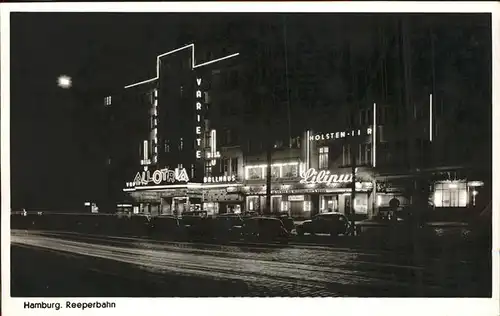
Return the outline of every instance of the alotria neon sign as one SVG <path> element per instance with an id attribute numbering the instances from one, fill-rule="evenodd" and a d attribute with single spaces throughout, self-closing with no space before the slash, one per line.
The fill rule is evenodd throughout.
<path id="1" fill-rule="evenodd" d="M 170 183 L 181 182 L 188 182 L 189 178 L 186 169 L 184 168 L 172 170 L 166 168 L 164 169 L 158 169 L 151 173 L 149 170 L 137 173 L 135 177 L 133 182 L 128 182 L 126 187 L 134 187 L 147 185 L 151 183 L 158 185 L 164 182 Z"/>

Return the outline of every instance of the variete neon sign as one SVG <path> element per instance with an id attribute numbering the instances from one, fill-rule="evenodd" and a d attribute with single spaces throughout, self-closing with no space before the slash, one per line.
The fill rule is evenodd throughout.
<path id="1" fill-rule="evenodd" d="M 363 131 L 359 130 L 349 130 L 351 131 L 335 132 L 321 134 L 311 135 L 310 134 L 309 139 L 310 141 L 331 140 L 343 138 L 353 136 L 361 136 Z M 366 135 L 371 135 L 372 133 L 372 128 L 370 127 L 366 129 Z"/>
<path id="2" fill-rule="evenodd" d="M 331 174 L 330 171 L 326 171 L 322 170 L 318 172 L 315 168 L 311 168 L 302 174 L 301 173 L 301 178 L 300 183 L 305 184 L 326 184 L 328 185 L 334 183 L 351 183 L 353 178 L 352 173 L 338 174 Z M 356 170 L 357 173 L 357 167 Z"/>
<path id="3" fill-rule="evenodd" d="M 202 105 L 201 100 L 202 102 L 202 96 L 201 87 L 202 79 L 197 77 L 196 81 L 197 87 L 196 94 L 195 113 L 196 117 L 195 124 L 196 122 L 195 128 L 196 150 L 196 159 L 200 159 L 201 157 L 201 119 Z"/>
<path id="4" fill-rule="evenodd" d="M 170 183 L 181 182 L 186 182 L 190 181 L 185 168 L 172 170 L 166 168 L 164 169 L 155 170 L 152 174 L 149 170 L 141 172 L 138 172 L 134 179 L 134 181 L 127 183 L 127 187 L 132 187 L 136 186 L 147 185 L 151 183 L 158 185 L 164 182 Z"/>
<path id="5" fill-rule="evenodd" d="M 207 183 L 215 183 L 228 182 L 232 182 L 236 181 L 236 176 L 234 175 L 230 175 L 232 176 L 218 176 L 212 177 L 214 176 L 208 177 L 204 177 L 204 182 Z"/>

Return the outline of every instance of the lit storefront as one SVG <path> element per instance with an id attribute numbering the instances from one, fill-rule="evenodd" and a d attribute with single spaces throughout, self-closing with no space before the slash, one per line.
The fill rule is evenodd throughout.
<path id="1" fill-rule="evenodd" d="M 313 168 L 306 170 L 304 163 L 294 162 L 271 164 L 272 171 L 271 204 L 271 212 L 286 212 L 296 218 L 308 218 L 320 212 L 333 211 L 352 214 L 353 209 L 356 214 L 368 214 L 372 207 L 371 193 L 373 186 L 368 172 L 357 170 L 355 187 L 356 191 L 354 203 L 351 202 L 352 181 L 353 177 L 349 169 L 340 169 L 333 171 L 322 170 L 318 171 Z M 246 182 L 243 190 L 246 196 L 245 206 L 248 211 L 262 212 L 266 206 L 266 193 L 265 176 L 267 172 L 267 165 L 246 166 Z"/>
<path id="2" fill-rule="evenodd" d="M 129 182 L 124 190 L 130 195 L 135 202 L 136 213 L 155 215 L 181 215 L 185 212 L 202 210 L 206 211 L 208 215 L 215 215 L 223 213 L 241 213 L 244 199 L 239 188 L 243 185 L 237 182 L 237 176 L 223 177 L 215 177 L 205 178 L 206 183 L 197 183 L 189 182 L 190 180 L 185 169 L 176 169 L 174 170 L 164 169 L 152 171 L 147 170 L 138 172 L 133 182 Z"/>
<path id="3" fill-rule="evenodd" d="M 439 181 L 434 184 L 433 200 L 433 204 L 436 209 L 443 208 L 458 208 L 475 207 L 477 198 L 484 184 L 482 181 L 474 181 L 456 180 L 454 181 Z"/>
<path id="4" fill-rule="evenodd" d="M 467 178 L 476 178 L 477 176 L 469 174 L 467 170 L 457 170 L 441 172 L 429 170 L 426 177 L 429 185 L 429 204 L 436 211 L 448 209 L 466 209 L 478 206 L 479 202 L 487 198 L 483 192 L 485 185 L 483 181 L 472 181 Z M 411 200 L 411 190 L 408 189 L 413 180 L 411 176 L 394 175 L 382 177 L 377 180 L 377 206 L 380 208 L 387 208 L 391 199 L 395 198 L 400 201 L 400 206 L 404 207 L 409 205 Z"/>

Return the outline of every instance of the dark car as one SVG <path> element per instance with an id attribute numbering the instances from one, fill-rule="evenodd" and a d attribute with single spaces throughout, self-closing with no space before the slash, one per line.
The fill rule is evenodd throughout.
<path id="1" fill-rule="evenodd" d="M 155 237 L 161 238 L 172 239 L 177 240 L 186 238 L 185 231 L 182 226 L 180 221 L 177 217 L 173 216 L 164 215 L 160 215 L 152 219 L 151 224 L 153 233 Z"/>
<path id="2" fill-rule="evenodd" d="M 273 217 L 252 217 L 245 220 L 243 226 L 242 231 L 242 235 L 245 240 L 250 241 L 269 241 L 267 242 L 277 241 L 283 243 L 287 243 L 290 239 L 291 235 L 290 234 L 280 219 Z"/>
<path id="3" fill-rule="evenodd" d="M 334 212 L 329 212 L 316 215 L 311 220 L 307 220 L 300 224 L 296 226 L 297 235 L 301 236 L 307 233 L 312 235 L 317 234 L 329 234 L 332 236 L 337 236 L 341 234 L 347 234 L 349 227 L 349 222 L 348 218 L 344 215 L 340 213 Z"/>
<path id="4" fill-rule="evenodd" d="M 193 240 L 209 240 L 213 239 L 213 219 L 208 217 L 206 212 L 200 211 L 195 212 L 184 212 L 180 218 L 180 222 L 181 228 L 189 239 Z"/>
<path id="5" fill-rule="evenodd" d="M 288 215 L 288 213 L 278 213 L 276 217 L 280 219 L 283 223 L 288 232 L 291 233 L 295 230 L 295 224 L 293 218 Z"/>
<path id="6" fill-rule="evenodd" d="M 218 217 L 213 220 L 213 231 L 215 239 L 220 240 L 233 240 L 241 238 L 242 229 L 244 221 L 240 215 L 236 214 L 224 214 L 216 216 Z"/>
<path id="7" fill-rule="evenodd" d="M 151 231 L 151 224 L 150 217 L 145 215 L 135 215 L 135 214 L 128 217 L 120 218 L 120 222 L 118 228 L 121 234 L 138 237 L 145 236 L 149 235 Z"/>

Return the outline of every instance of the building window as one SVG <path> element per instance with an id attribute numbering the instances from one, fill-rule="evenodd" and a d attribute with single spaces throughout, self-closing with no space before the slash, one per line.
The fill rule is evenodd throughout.
<path id="1" fill-rule="evenodd" d="M 312 204 L 311 201 L 303 201 L 303 206 L 304 212 L 310 212 L 312 208 Z"/>
<path id="2" fill-rule="evenodd" d="M 228 158 L 224 158 L 222 161 L 222 171 L 223 175 L 227 176 L 228 174 L 229 176 L 229 164 L 230 160 Z"/>
<path id="3" fill-rule="evenodd" d="M 211 161 L 206 161 L 205 164 L 205 175 L 206 177 L 210 177 L 212 174 L 212 166 Z"/>
<path id="4" fill-rule="evenodd" d="M 113 97 L 109 96 L 104 98 L 104 102 L 105 106 L 107 106 L 111 105 L 112 98 Z"/>
<path id="5" fill-rule="evenodd" d="M 247 210 L 250 211 L 257 211 L 260 209 L 259 196 L 248 196 L 247 199 Z"/>
<path id="6" fill-rule="evenodd" d="M 368 210 L 368 197 L 366 194 L 362 194 L 355 197 L 354 204 L 354 209 L 356 213 L 367 214 Z"/>
<path id="7" fill-rule="evenodd" d="M 164 140 L 164 152 L 166 153 L 170 152 L 170 145 L 169 140 Z"/>
<path id="8" fill-rule="evenodd" d="M 319 169 L 328 169 L 328 161 L 329 147 L 325 146 L 326 147 L 320 147 L 319 150 Z"/>
<path id="9" fill-rule="evenodd" d="M 285 165 L 283 166 L 282 167 L 282 177 L 285 178 L 294 178 L 298 177 L 298 165 Z"/>
<path id="10" fill-rule="evenodd" d="M 344 145 L 343 146 L 342 165 L 346 166 L 349 165 L 350 165 L 351 161 L 350 145 L 348 144 Z"/>
<path id="11" fill-rule="evenodd" d="M 357 163 L 360 165 L 371 165 L 372 163 L 372 144 L 360 144 L 359 147 L 358 159 Z"/>
<path id="12" fill-rule="evenodd" d="M 231 163 L 231 175 L 237 175 L 238 173 L 238 158 L 232 158 Z"/>
<path id="13" fill-rule="evenodd" d="M 468 202 L 467 188 L 465 182 L 445 182 L 443 183 L 436 183 L 434 193 L 434 207 L 466 207 Z"/>
<path id="14" fill-rule="evenodd" d="M 280 178 L 281 168 L 280 166 L 271 166 L 271 178 L 274 179 Z M 266 171 L 267 173 L 267 169 L 266 167 Z"/>
<path id="15" fill-rule="evenodd" d="M 263 179 L 263 173 L 262 171 L 263 169 L 264 168 L 256 166 L 258 167 L 251 167 L 247 168 L 247 179 L 250 180 L 254 180 Z"/>

